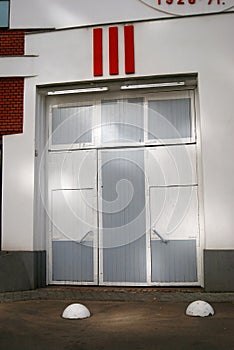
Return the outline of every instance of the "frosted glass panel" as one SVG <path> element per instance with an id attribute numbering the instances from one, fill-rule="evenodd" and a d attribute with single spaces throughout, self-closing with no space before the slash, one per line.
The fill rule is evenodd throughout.
<path id="1" fill-rule="evenodd" d="M 191 137 L 191 100 L 188 98 L 184 98 L 182 99 L 158 100 L 151 100 L 148 105 L 149 109 L 148 114 L 148 139 L 171 139 L 186 138 Z"/>
<path id="2" fill-rule="evenodd" d="M 172 187 L 150 187 L 150 204 L 151 226 L 155 228 L 158 233 L 162 235 L 166 239 L 189 239 L 198 237 L 199 232 L 198 219 L 198 205 L 197 186 L 176 186 Z M 152 234 L 155 238 L 159 239 L 153 232 Z"/>
<path id="3" fill-rule="evenodd" d="M 55 145 L 62 144 L 85 143 L 92 143 L 92 122 L 93 106 L 80 106 L 78 107 L 59 107 L 53 108 L 52 113 L 52 144 Z"/>
<path id="4" fill-rule="evenodd" d="M 107 143 L 144 142 L 144 130 L 143 107 L 143 99 L 132 98 L 134 99 L 114 100 L 102 101 L 101 112 L 102 110 L 102 138 L 101 136 L 102 143 Z"/>
<path id="5" fill-rule="evenodd" d="M 85 244 L 93 240 L 93 236 L 95 227 L 95 212 L 93 208 L 95 208 L 95 198 L 93 189 L 85 189 L 81 190 L 56 190 L 52 191 L 52 240 L 68 240 L 78 242 Z"/>

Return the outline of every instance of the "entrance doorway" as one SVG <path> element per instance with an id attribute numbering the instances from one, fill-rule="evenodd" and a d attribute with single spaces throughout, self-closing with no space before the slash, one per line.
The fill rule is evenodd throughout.
<path id="1" fill-rule="evenodd" d="M 48 149 L 48 181 L 49 241 L 49 283 L 60 284 L 127 285 L 199 285 L 198 266 L 200 261 L 199 248 L 200 243 L 199 226 L 198 186 L 196 164 L 196 147 L 194 95 L 191 91 L 183 92 L 127 96 L 109 97 L 96 96 L 91 100 L 89 95 L 81 103 L 76 96 L 59 100 L 51 97 L 48 101 L 50 139 Z"/>

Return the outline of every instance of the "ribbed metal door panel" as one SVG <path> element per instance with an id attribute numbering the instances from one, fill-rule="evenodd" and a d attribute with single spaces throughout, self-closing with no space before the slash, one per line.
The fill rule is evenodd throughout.
<path id="1" fill-rule="evenodd" d="M 145 191 L 144 156 L 144 150 L 119 150 L 115 151 L 101 151 L 101 160 L 102 168 L 101 172 L 102 180 L 102 221 L 101 240 L 103 247 L 103 282 L 127 283 L 131 282 L 135 283 L 146 282 L 146 250 Z"/>

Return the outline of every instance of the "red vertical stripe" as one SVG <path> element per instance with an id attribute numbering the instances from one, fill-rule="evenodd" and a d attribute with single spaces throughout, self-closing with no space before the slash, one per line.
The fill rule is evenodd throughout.
<path id="1" fill-rule="evenodd" d="M 102 76 L 103 74 L 103 57 L 102 52 L 103 50 L 102 45 L 103 47 L 102 34 L 102 28 L 95 28 L 93 31 L 93 68 L 94 76 Z"/>
<path id="2" fill-rule="evenodd" d="M 128 25 L 124 27 L 124 35 L 125 55 L 125 73 L 128 74 L 135 73 L 135 66 L 134 47 L 134 29 L 133 25 Z"/>
<path id="3" fill-rule="evenodd" d="M 110 27 L 109 30 L 109 71 L 110 75 L 116 75 L 119 73 L 118 54 L 118 27 Z"/>

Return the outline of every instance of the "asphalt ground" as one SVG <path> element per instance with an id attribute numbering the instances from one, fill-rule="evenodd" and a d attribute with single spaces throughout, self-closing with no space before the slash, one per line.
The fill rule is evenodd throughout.
<path id="1" fill-rule="evenodd" d="M 154 350 L 230 350 L 234 349 L 234 302 L 221 302 L 212 304 L 216 315 L 202 318 L 186 316 L 185 312 L 188 302 L 158 301 L 107 301 L 73 300 L 36 300 L 5 302 L 0 304 L 0 350 L 58 350 L 62 349 L 71 350 L 86 350 L 90 349 L 97 350 L 137 350 L 141 349 Z M 92 315 L 89 319 L 78 320 L 65 320 L 60 316 L 67 305 L 78 301 L 88 307 Z"/>
<path id="2" fill-rule="evenodd" d="M 234 293 L 207 293 L 200 288 L 145 288 L 73 287 L 53 286 L 36 290 L 0 293 L 0 350 L 57 350 L 61 349 L 72 350 L 87 350 L 91 349 L 100 350 L 135 350 L 140 349 L 169 350 L 230 350 L 234 349 Z M 212 303 L 216 315 L 203 318 L 186 316 L 185 311 L 191 301 L 202 300 Z M 88 307 L 92 315 L 90 318 L 82 320 L 66 320 L 61 317 L 63 311 L 70 303 L 81 303 Z"/>

